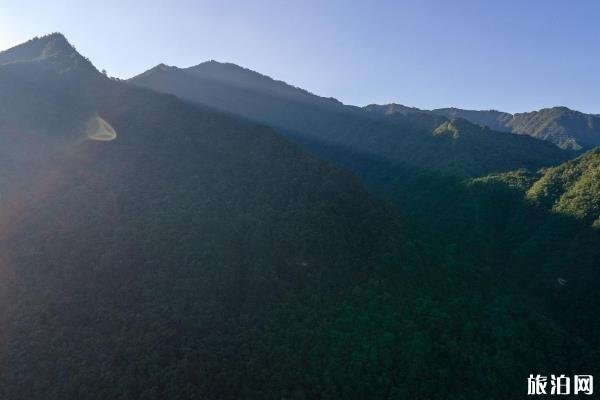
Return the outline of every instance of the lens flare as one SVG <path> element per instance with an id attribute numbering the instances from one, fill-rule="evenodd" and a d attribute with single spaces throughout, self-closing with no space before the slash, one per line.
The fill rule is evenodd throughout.
<path id="1" fill-rule="evenodd" d="M 111 141 L 117 138 L 117 134 L 113 127 L 106 121 L 100 117 L 96 116 L 96 117 L 91 118 L 87 125 L 86 133 L 88 138 L 92 140 L 101 141 Z"/>

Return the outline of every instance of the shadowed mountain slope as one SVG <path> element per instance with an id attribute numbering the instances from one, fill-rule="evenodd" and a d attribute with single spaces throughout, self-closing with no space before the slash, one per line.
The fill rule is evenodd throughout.
<path id="1" fill-rule="evenodd" d="M 304 153 L 270 129 L 199 109 L 169 95 L 161 95 L 105 78 L 71 48 L 61 35 L 55 34 L 35 40 L 0 55 L 0 137 L 2 141 L 0 187 L 0 339 L 0 398 L 11 399 L 117 398 L 148 398 L 154 390 L 163 399 L 169 390 L 205 398 L 236 397 L 236 371 L 220 378 L 221 371 L 240 362 L 240 350 L 251 333 L 258 332 L 282 298 L 303 291 L 318 297 L 338 291 L 369 271 L 386 238 L 395 230 L 387 212 L 360 187 L 356 178 Z M 88 130 L 101 129 L 117 132 L 114 140 L 95 140 Z"/>
<path id="2" fill-rule="evenodd" d="M 555 164 L 567 159 L 568 155 L 548 143 L 517 135 L 507 135 L 488 130 L 480 130 L 481 136 L 470 134 L 479 129 L 475 126 L 467 128 L 466 121 L 461 123 L 463 128 L 471 132 L 455 138 L 433 134 L 434 130 L 447 119 L 428 115 L 409 115 L 389 120 L 376 113 L 372 113 L 356 107 L 346 106 L 332 99 L 325 99 L 232 64 L 221 64 L 214 61 L 183 69 L 160 65 L 130 80 L 133 84 L 176 95 L 185 99 L 270 125 L 305 144 L 310 142 L 313 150 L 322 155 L 318 148 L 325 146 L 340 146 L 353 153 L 370 157 L 389 163 L 405 165 L 462 176 L 474 176 L 524 167 L 534 169 Z"/>

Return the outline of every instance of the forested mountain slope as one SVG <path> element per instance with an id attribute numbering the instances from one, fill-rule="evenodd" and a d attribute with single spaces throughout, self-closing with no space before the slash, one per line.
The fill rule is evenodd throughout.
<path id="1" fill-rule="evenodd" d="M 259 331 L 280 300 L 302 290 L 318 298 L 337 291 L 368 272 L 388 235 L 394 235 L 393 218 L 359 186 L 357 179 L 310 156 L 268 128 L 237 121 L 187 104 L 172 96 L 157 94 L 104 78 L 59 35 L 55 34 L 35 40 L 0 56 L 0 126 L 2 170 L 0 210 L 0 277 L 0 397 L 7 399 L 63 399 L 236 397 L 238 375 L 232 366 L 242 362 L 240 352 L 248 335 Z M 104 125 L 88 123 L 100 116 L 118 135 L 112 140 L 95 140 L 93 130 Z"/>
<path id="2" fill-rule="evenodd" d="M 398 107 L 390 113 L 380 109 L 368 111 L 371 115 L 366 119 L 348 115 L 342 120 L 335 120 L 321 111 L 321 124 L 312 113 L 303 113 L 303 108 L 296 104 L 285 109 L 308 126 L 293 125 L 294 129 L 316 129 L 305 134 L 296 133 L 302 143 L 324 157 L 361 173 L 366 182 L 394 199 L 409 223 L 413 241 L 424 244 L 427 261 L 436 266 L 424 275 L 443 277 L 460 285 L 465 284 L 465 280 L 475 279 L 478 283 L 466 286 L 471 290 L 480 290 L 486 284 L 469 274 L 482 274 L 495 283 L 490 286 L 510 294 L 501 307 L 511 307 L 522 301 L 588 346 L 588 354 L 597 354 L 600 330 L 593 313 L 600 303 L 597 290 L 600 279 L 597 232 L 574 218 L 562 217 L 529 202 L 523 193 L 502 182 L 462 179 L 495 171 L 505 171 L 515 166 L 527 164 L 531 174 L 535 174 L 543 163 L 559 164 L 575 154 L 561 150 L 552 144 L 524 136 L 498 132 L 463 119 Z M 217 85 L 207 91 L 183 70 L 171 69 L 167 77 L 153 73 L 134 83 L 177 94 L 198 103 L 208 104 L 280 127 L 287 120 L 279 113 L 270 114 L 275 108 L 265 107 L 259 117 L 251 111 L 254 106 L 239 90 L 233 98 L 242 103 L 248 102 L 248 109 L 227 108 L 218 102 L 211 102 L 212 97 L 221 92 Z M 449 277 L 453 273 L 439 268 L 449 264 L 467 271 L 465 278 Z M 452 301 L 469 303 L 477 300 L 464 298 L 460 295 L 452 295 Z M 393 285 L 403 288 L 402 276 L 396 278 Z M 332 132 L 336 132 L 335 141 L 322 139 Z M 291 104 L 281 97 L 277 107 Z M 422 287 L 436 287 L 425 279 Z M 263 105 L 262 96 L 253 101 Z M 493 307 L 487 299 L 484 308 Z M 494 118 L 501 119 L 503 114 L 497 113 Z M 185 92 L 176 89 L 183 86 L 187 88 Z M 357 132 L 356 136 L 349 136 L 347 132 Z M 426 289 L 426 298 L 433 294 Z M 559 283 L 569 280 L 568 286 Z"/>
<path id="3" fill-rule="evenodd" d="M 487 126 L 491 129 L 501 132 L 511 132 L 506 126 L 507 122 L 512 116 L 511 114 L 494 110 L 481 111 L 465 110 L 454 108 L 441 108 L 432 110 L 432 114 L 444 116 L 448 118 L 463 118 L 474 123 Z"/>
<path id="4" fill-rule="evenodd" d="M 595 361 L 586 337 L 547 318 L 497 276 L 476 252 L 458 252 L 462 245 L 449 243 L 456 238 L 438 229 L 460 213 L 437 214 L 431 202 L 428 217 L 413 227 L 411 211 L 398 210 L 374 198 L 362 188 L 355 176 L 314 158 L 267 127 L 238 120 L 178 99 L 105 78 L 60 35 L 54 33 L 0 54 L 0 372 L 0 398 L 13 400 L 196 399 L 365 399 L 516 398 L 525 392 L 524 381 L 531 372 L 572 374 L 590 371 Z M 463 138 L 488 134 L 459 119 L 423 135 L 452 146 Z"/>
<path id="5" fill-rule="evenodd" d="M 555 167 L 536 171 L 520 170 L 462 181 L 435 174 L 412 170 L 399 171 L 396 180 L 388 185 L 388 191 L 405 213 L 409 231 L 438 247 L 437 253 L 453 255 L 472 267 L 490 271 L 497 281 L 511 287 L 514 293 L 528 298 L 528 304 L 539 312 L 557 322 L 566 330 L 589 342 L 598 352 L 600 341 L 600 325 L 594 315 L 600 304 L 600 232 L 597 228 L 598 210 L 598 150 L 594 149 L 578 158 Z"/>
<path id="6" fill-rule="evenodd" d="M 513 133 L 524 134 L 550 141 L 564 148 L 578 149 L 581 148 L 589 148 L 595 146 L 600 146 L 600 115 L 585 114 L 565 107 L 554 107 L 532 112 L 515 114 L 512 119 L 507 122 L 507 126 Z"/>
<path id="7" fill-rule="evenodd" d="M 543 169 L 537 172 L 523 171 L 493 175 L 478 179 L 475 181 L 494 181 L 504 183 L 525 192 L 527 199 L 544 208 L 560 214 L 571 216 L 598 227 L 600 222 L 600 148 L 596 148 L 575 159 L 554 167 Z"/>
<path id="8" fill-rule="evenodd" d="M 580 218 L 587 221 L 593 221 L 594 226 L 600 227 L 600 148 L 596 148 L 580 157 L 556 167 L 542 170 L 539 178 L 531 187 L 527 193 L 528 198 L 532 199 L 555 211 Z"/>
<path id="9" fill-rule="evenodd" d="M 462 128 L 470 133 L 457 136 L 437 135 L 432 132 L 448 119 L 424 114 L 416 116 L 412 115 L 390 121 L 374 113 L 342 104 L 332 99 L 325 99 L 232 64 L 222 64 L 215 61 L 184 69 L 160 65 L 130 80 L 133 84 L 176 95 L 185 99 L 270 125 L 313 149 L 318 154 L 333 159 L 330 152 L 326 153 L 323 149 L 339 146 L 358 157 L 367 157 L 387 163 L 404 165 L 466 177 L 521 168 L 537 168 L 565 161 L 570 155 L 545 142 L 517 135 L 507 135 L 473 126 L 467 128 L 468 122 L 460 122 Z M 342 162 L 345 167 L 356 167 Z"/>
<path id="10" fill-rule="evenodd" d="M 437 115 L 449 118 L 462 118 L 474 123 L 487 126 L 496 131 L 527 135 L 551 142 L 562 148 L 573 150 L 587 149 L 600 145 L 600 115 L 586 114 L 563 107 L 555 107 L 542 109 L 538 111 L 511 114 L 494 110 L 469 110 L 454 108 L 444 108 L 429 110 L 423 110 L 397 104 L 379 105 L 373 104 L 365 107 L 368 111 L 390 118 L 416 114 Z"/>

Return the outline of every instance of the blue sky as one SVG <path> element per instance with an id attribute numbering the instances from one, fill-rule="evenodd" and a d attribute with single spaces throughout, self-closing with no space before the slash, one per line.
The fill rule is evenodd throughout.
<path id="1" fill-rule="evenodd" d="M 75 47 L 99 68 L 105 68 L 110 75 L 127 78 L 162 62 L 172 65 L 189 66 L 211 59 L 233 62 L 322 95 L 335 97 L 346 103 L 358 105 L 394 102 L 425 108 L 451 106 L 480 109 L 493 108 L 512 112 L 525 111 L 556 105 L 565 105 L 585 112 L 600 113 L 600 1 L 533 1 L 432 1 L 350 1 L 303 0 L 299 1 L 218 1 L 208 0 L 186 1 L 120 1 L 108 0 L 91 2 L 58 0 L 44 2 L 27 0 L 0 0 L 0 50 L 55 30 L 63 32 Z"/>

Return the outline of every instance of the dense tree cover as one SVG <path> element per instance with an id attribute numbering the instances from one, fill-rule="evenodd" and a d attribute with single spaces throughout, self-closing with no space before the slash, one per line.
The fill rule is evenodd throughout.
<path id="1" fill-rule="evenodd" d="M 586 114 L 563 107 L 553 107 L 527 113 L 516 113 L 511 120 L 507 122 L 507 126 L 513 133 L 526 134 L 556 143 L 559 147 L 575 149 L 586 148 L 600 145 L 600 116 L 590 114 Z"/>
<path id="2" fill-rule="evenodd" d="M 539 179 L 533 183 L 527 193 L 527 197 L 555 211 L 559 212 L 592 222 L 596 227 L 600 227 L 600 148 L 596 148 L 580 157 L 557 167 L 541 170 Z"/>
<path id="3" fill-rule="evenodd" d="M 405 122 L 419 131 L 411 149 L 422 164 L 427 156 L 436 168 L 415 168 L 416 162 L 397 163 L 374 154 L 303 139 L 309 148 L 362 173 L 371 186 L 392 195 L 401 211 L 365 192 L 356 177 L 307 154 L 265 126 L 241 122 L 168 95 L 162 95 L 103 77 L 59 35 L 50 35 L 0 55 L 0 195 L 0 399 L 306 399 L 310 398 L 439 399 L 519 398 L 526 392 L 526 377 L 531 373 L 590 373 L 597 364 L 598 325 L 590 318 L 598 297 L 590 294 L 597 287 L 598 231 L 583 222 L 524 200 L 524 194 L 539 177 L 538 172 L 516 171 L 501 177 L 463 182 L 455 177 L 517 166 L 537 167 L 562 152 L 553 148 L 538 158 L 491 153 L 493 146 L 507 148 L 499 135 L 461 120 L 441 121 L 416 117 Z M 118 133 L 116 141 L 92 141 L 84 134 L 87 120 L 100 116 Z M 360 136 L 390 125 L 359 125 Z M 277 83 L 271 93 L 291 95 L 288 87 Z M 338 114 L 328 122 L 346 119 L 353 111 Z M 430 172 L 447 166 L 451 176 Z M 324 98 L 331 110 L 342 106 Z M 313 97 L 292 91 L 304 101 Z M 576 260 L 577 270 L 566 268 Z M 317 114 L 304 114 L 308 122 Z"/>
<path id="4" fill-rule="evenodd" d="M 219 398 L 236 391 L 234 368 L 243 360 L 238 354 L 248 332 L 261 329 L 282 296 L 302 289 L 325 296 L 343 289 L 369 272 L 380 249 L 397 229 L 387 207 L 372 199 L 353 176 L 313 158 L 266 127 L 239 122 L 215 113 L 203 111 L 171 96 L 161 95 L 110 80 L 97 73 L 90 77 L 78 59 L 48 51 L 47 57 L 0 66 L 0 82 L 10 83 L 0 97 L 3 122 L 1 135 L 7 144 L 3 156 L 20 147 L 23 151 L 8 161 L 15 167 L 3 172 L 1 207 L 0 320 L 0 398 L 12 399 L 186 398 L 190 396 Z M 100 114 L 118 132 L 117 140 L 106 142 L 89 140 L 84 129 L 87 118 Z M 43 97 L 36 104 L 39 119 L 27 119 L 30 112 L 19 109 L 38 94 Z M 61 35 L 40 38 L 52 48 L 69 48 Z M 75 103 L 92 105 L 69 115 Z M 63 91 L 59 83 L 63 79 L 80 86 L 66 85 Z"/>
<path id="5" fill-rule="evenodd" d="M 388 119 L 400 119 L 411 114 L 434 115 L 443 116 L 449 118 L 462 118 L 474 123 L 487 126 L 496 131 L 527 135 L 554 143 L 561 148 L 573 150 L 587 149 L 600 145 L 600 115 L 586 114 L 563 107 L 547 108 L 531 112 L 511 114 L 494 110 L 467 110 L 455 108 L 443 108 L 431 110 L 423 110 L 396 104 L 380 105 L 373 104 L 365 107 L 365 109 L 375 114 L 384 116 Z"/>
<path id="6" fill-rule="evenodd" d="M 446 253 L 444 263 L 429 267 L 423 259 L 406 257 L 399 264 L 393 263 L 373 274 L 369 280 L 353 288 L 334 302 L 317 306 L 306 300 L 294 299 L 286 303 L 279 317 L 248 358 L 251 384 L 245 390 L 243 398 L 332 399 L 471 399 L 484 398 L 495 399 L 520 398 L 526 391 L 523 377 L 534 371 L 593 371 L 594 360 L 590 347 L 581 341 L 571 337 L 547 319 L 525 307 L 519 298 L 502 291 L 491 275 L 474 273 L 472 265 L 462 263 Z M 267 356 L 252 357 L 256 352 Z"/>
<path id="7" fill-rule="evenodd" d="M 405 273 L 374 273 L 370 279 L 389 289 L 382 297 L 368 282 L 325 306 L 323 312 L 315 314 L 315 306 L 297 304 L 280 313 L 282 322 L 267 330 L 273 335 L 258 340 L 265 351 L 277 344 L 277 353 L 258 364 L 278 367 L 249 367 L 254 385 L 244 397 L 335 398 L 462 398 L 492 397 L 491 388 L 496 386 L 497 398 L 520 396 L 520 384 L 514 377 L 528 370 L 588 370 L 574 359 L 586 364 L 597 351 L 599 332 L 594 313 L 598 306 L 599 242 L 597 232 L 567 216 L 554 215 L 549 209 L 529 202 L 523 192 L 538 178 L 537 167 L 562 162 L 571 155 L 529 138 L 495 132 L 454 116 L 408 111 L 385 113 L 387 124 L 376 116 L 363 117 L 354 108 L 344 112 L 307 94 L 275 93 L 266 77 L 255 78 L 247 69 L 234 74 L 235 66 L 210 63 L 211 73 L 173 68 L 154 70 L 134 79 L 133 83 L 174 94 L 239 115 L 266 122 L 280 129 L 318 155 L 359 172 L 370 187 L 393 196 L 405 216 L 412 239 L 426 245 L 413 253 L 405 248 L 402 255 L 420 260 L 394 266 Z M 439 334 L 440 326 L 430 322 L 427 312 L 414 314 L 421 301 L 430 306 L 433 314 L 447 315 L 460 327 L 472 326 L 479 336 L 467 336 L 442 318 L 441 326 L 450 330 L 448 335 Z M 507 173 L 500 183 L 492 177 L 462 183 L 461 178 L 522 167 L 530 169 Z M 405 330 L 418 336 L 416 356 L 410 357 L 412 342 Z M 485 332 L 497 332 L 511 339 L 505 342 Z M 464 354 L 450 353 L 457 343 L 466 350 Z M 406 273 L 411 263 L 423 275 Z M 264 372 L 263 378 L 257 380 L 256 369 Z M 503 120 L 503 113 L 494 113 L 494 119 Z M 442 289 L 437 282 L 452 282 Z M 508 351 L 497 356 L 498 347 Z M 465 369 L 454 370 L 456 364 Z"/>
<path id="8" fill-rule="evenodd" d="M 552 180 L 559 172 L 578 170 L 578 177 L 590 177 L 597 173 L 597 149 L 575 160 L 554 168 L 538 172 L 520 171 L 494 175 L 463 182 L 445 176 L 406 171 L 388 188 L 412 222 L 409 229 L 437 246 L 440 254 L 451 248 L 472 267 L 491 271 L 502 284 L 527 298 L 527 302 L 537 310 L 558 323 L 566 330 L 596 346 L 600 343 L 600 325 L 594 315 L 600 301 L 598 286 L 600 275 L 600 232 L 591 225 L 591 221 L 597 218 L 597 211 L 590 211 L 598 196 L 589 194 L 597 182 L 596 178 L 587 178 L 594 182 L 590 184 L 585 178 L 580 190 L 570 191 L 565 188 L 564 181 Z M 541 188 L 553 187 L 551 194 L 562 189 L 574 209 L 557 208 L 553 203 L 546 203 L 535 197 Z M 587 218 L 579 217 L 590 212 Z M 579 187 L 572 181 L 572 187 Z"/>
<path id="9" fill-rule="evenodd" d="M 168 93 L 239 116 L 271 125 L 290 137 L 302 142 L 317 141 L 320 145 L 343 146 L 357 157 L 368 155 L 388 162 L 397 163 L 434 171 L 444 171 L 465 177 L 479 176 L 494 172 L 525 168 L 535 169 L 567 160 L 571 155 L 546 142 L 519 135 L 509 135 L 481 128 L 463 120 L 460 124 L 464 134 L 456 138 L 434 135 L 433 131 L 448 118 L 424 113 L 396 115 L 392 118 L 382 118 L 377 114 L 355 107 L 344 105 L 332 99 L 325 99 L 232 64 L 222 64 L 215 61 L 184 69 L 174 67 L 158 66 L 130 80 L 133 84 Z"/>
<path id="10" fill-rule="evenodd" d="M 443 108 L 431 110 L 425 110 L 414 107 L 409 107 L 399 104 L 391 103 L 386 105 L 371 104 L 364 107 L 364 109 L 372 113 L 381 115 L 392 120 L 416 114 L 435 115 L 450 119 L 461 118 L 479 125 L 483 125 L 499 132 L 509 132 L 510 130 L 506 127 L 506 123 L 513 115 L 495 110 L 488 110 L 482 111 L 458 109 L 453 107 L 449 108 Z"/>

